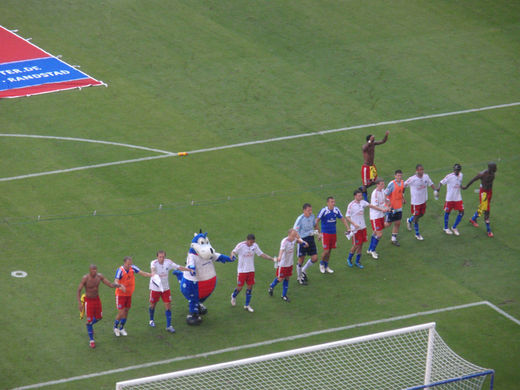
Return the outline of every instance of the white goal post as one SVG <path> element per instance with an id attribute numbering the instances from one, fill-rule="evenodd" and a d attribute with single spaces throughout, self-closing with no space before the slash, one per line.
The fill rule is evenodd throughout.
<path id="1" fill-rule="evenodd" d="M 266 355 L 121 382 L 116 383 L 116 390 L 131 389 L 274 389 L 301 389 L 305 388 L 318 389 L 405 389 L 409 390 L 430 389 L 481 389 L 487 376 L 490 376 L 490 389 L 493 389 L 494 371 L 477 366 L 465 360 L 450 349 L 435 330 L 435 322 L 424 324 L 343 340 Z"/>

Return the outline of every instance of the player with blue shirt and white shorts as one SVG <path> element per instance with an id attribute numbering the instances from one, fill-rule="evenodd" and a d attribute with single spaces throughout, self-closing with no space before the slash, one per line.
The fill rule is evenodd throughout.
<path id="1" fill-rule="evenodd" d="M 297 271 L 298 283 L 301 285 L 306 285 L 308 281 L 308 278 L 306 274 L 307 269 L 312 265 L 317 262 L 318 259 L 317 250 L 314 237 L 316 218 L 312 211 L 312 206 L 308 203 L 303 204 L 303 212 L 296 220 L 293 227 L 299 234 L 302 239 L 309 245 L 307 246 L 300 244 L 298 246 L 298 255 Z M 302 267 L 304 260 L 306 256 L 310 256 L 310 258 L 305 265 Z"/>
<path id="2" fill-rule="evenodd" d="M 332 248 L 336 248 L 336 223 L 337 219 L 341 220 L 347 230 L 349 229 L 347 221 L 342 214 L 338 207 L 335 206 L 335 201 L 334 197 L 330 196 L 327 199 L 327 206 L 321 209 L 317 217 L 315 227 L 317 227 L 319 221 L 321 225 L 320 239 L 322 240 L 323 249 L 322 258 L 320 262 L 320 273 L 332 273 L 334 272 L 328 265 Z"/>

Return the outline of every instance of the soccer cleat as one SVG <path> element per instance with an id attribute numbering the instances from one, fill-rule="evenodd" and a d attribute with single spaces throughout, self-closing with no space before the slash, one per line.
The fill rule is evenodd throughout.
<path id="1" fill-rule="evenodd" d="M 304 282 L 308 282 L 308 278 L 305 272 L 302 272 L 302 277 Z"/>
<path id="2" fill-rule="evenodd" d="M 236 296 L 235 298 L 232 294 L 231 296 L 231 300 L 230 301 L 232 306 L 236 306 Z"/>
<path id="3" fill-rule="evenodd" d="M 488 237 L 493 238 L 494 236 L 494 234 L 490 231 L 487 233 Z"/>
<path id="4" fill-rule="evenodd" d="M 349 267 L 353 267 L 353 265 L 351 261 L 351 259 L 347 258 L 347 266 Z"/>
<path id="5" fill-rule="evenodd" d="M 365 268 L 364 267 L 360 262 L 356 261 L 355 264 L 355 266 L 361 269 Z"/>
<path id="6" fill-rule="evenodd" d="M 269 287 L 268 292 L 270 296 L 273 296 L 273 288 L 271 287 Z"/>
<path id="7" fill-rule="evenodd" d="M 95 342 L 94 340 L 90 340 L 89 343 L 90 348 L 94 348 L 96 347 Z"/>
<path id="8" fill-rule="evenodd" d="M 330 274 L 334 273 L 334 269 L 333 271 L 330 267 L 327 267 L 326 270 L 326 272 Z"/>
<path id="9" fill-rule="evenodd" d="M 156 326 L 153 320 L 150 320 L 149 322 L 149 326 L 154 328 Z"/>
<path id="10" fill-rule="evenodd" d="M 392 245 L 399 247 L 400 247 L 400 243 L 396 240 L 391 240 Z"/>
<path id="11" fill-rule="evenodd" d="M 371 251 L 370 253 L 373 259 L 378 259 L 378 253 L 374 251 Z"/>
<path id="12" fill-rule="evenodd" d="M 469 223 L 471 224 L 475 227 L 479 227 L 479 224 L 475 221 L 473 219 L 469 219 Z"/>
<path id="13" fill-rule="evenodd" d="M 254 313 L 254 309 L 249 305 L 245 306 L 244 305 L 244 310 L 245 310 L 252 313 L 253 311 Z"/>
<path id="14" fill-rule="evenodd" d="M 460 234 L 457 228 L 451 228 L 451 232 L 452 231 L 454 235 L 459 236 Z"/>
<path id="15" fill-rule="evenodd" d="M 281 297 L 283 301 L 288 302 L 290 302 L 290 300 L 287 296 L 283 296 Z"/>
<path id="16" fill-rule="evenodd" d="M 120 335 L 120 331 L 116 326 L 115 328 L 114 326 L 113 331 L 116 337 L 119 337 Z"/>
<path id="17" fill-rule="evenodd" d="M 307 285 L 307 282 L 302 278 L 303 279 L 298 279 L 298 283 L 301 285 Z"/>
<path id="18" fill-rule="evenodd" d="M 443 230 L 447 235 L 451 235 L 454 233 L 449 229 L 443 229 Z"/>
<path id="19" fill-rule="evenodd" d="M 320 264 L 319 268 L 321 273 L 324 274 L 325 272 L 325 266 L 322 264 Z"/>
<path id="20" fill-rule="evenodd" d="M 119 331 L 122 336 L 126 336 L 128 335 L 125 329 L 123 328 L 119 330 Z"/>
<path id="21" fill-rule="evenodd" d="M 425 239 L 419 234 L 417 234 L 416 233 L 415 238 L 420 241 L 421 241 Z"/>
<path id="22" fill-rule="evenodd" d="M 174 330 L 173 326 L 170 325 L 169 327 L 166 327 L 166 331 L 170 332 L 171 333 L 175 333 L 175 328 Z"/>
<path id="23" fill-rule="evenodd" d="M 412 230 L 411 221 L 410 223 L 409 219 L 406 219 L 406 222 L 407 230 L 410 231 Z"/>

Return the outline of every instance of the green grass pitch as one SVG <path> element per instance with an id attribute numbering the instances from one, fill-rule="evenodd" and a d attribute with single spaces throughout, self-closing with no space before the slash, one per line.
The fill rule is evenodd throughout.
<path id="1" fill-rule="evenodd" d="M 17 180 L 0 181 L 0 388 L 13 388 L 196 354 L 299 334 L 487 300 L 514 317 L 520 319 L 519 162 L 520 105 L 498 109 L 346 131 L 315 136 Z M 508 1 L 254 1 L 65 1 L 59 2 L 3 0 L 0 4 L 1 23 L 54 55 L 58 55 L 109 86 L 0 101 L 0 133 L 74 137 L 130 144 L 174 152 L 188 151 L 318 131 L 510 103 L 520 102 L 520 4 Z M 301 288 L 292 278 L 289 291 L 291 304 L 267 295 L 267 286 L 274 276 L 272 264 L 259 258 L 251 314 L 242 311 L 243 293 L 234 309 L 228 302 L 236 279 L 236 264 L 217 264 L 218 286 L 207 302 L 209 313 L 200 327 L 186 326 L 187 305 L 172 277 L 175 336 L 164 332 L 162 310 L 156 310 L 157 329 L 148 328 L 148 281 L 139 277 L 127 326 L 129 337 L 116 339 L 110 330 L 115 313 L 113 290 L 100 286 L 105 318 L 95 326 L 97 349 L 89 350 L 84 322 L 78 318 L 75 290 L 92 262 L 111 280 L 126 254 L 146 271 L 157 249 L 166 249 L 168 256 L 182 265 L 194 231 L 208 231 L 215 249 L 226 254 L 252 231 L 263 251 L 273 255 L 306 201 L 311 203 L 316 214 L 331 194 L 343 212 L 360 180 L 361 146 L 369 132 L 379 139 L 389 130 L 389 141 L 375 150 L 379 175 L 387 180 L 398 167 L 409 177 L 420 162 L 436 183 L 458 162 L 462 165 L 465 183 L 492 160 L 498 163 L 491 217 L 495 239 L 486 238 L 485 228 L 474 229 L 467 221 L 477 206 L 476 184 L 463 193 L 466 211 L 458 238 L 444 235 L 442 201 L 430 200 L 420 228 L 426 241 L 419 242 L 402 226 L 400 248 L 391 247 L 387 230 L 379 247 L 380 261 L 363 256 L 364 270 L 346 268 L 345 260 L 349 242 L 341 237 L 330 261 L 335 275 L 320 275 L 317 265 L 310 270 L 310 285 Z M 520 326 L 485 305 L 332 333 L 47 386 L 54 389 L 112 389 L 117 381 L 268 353 L 432 321 L 452 349 L 471 362 L 496 370 L 495 389 L 516 389 L 520 380 Z M 0 137 L 0 178 L 155 156 L 159 153 L 107 145 L 54 140 Z M 27 272 L 27 278 L 12 278 L 15 269 Z"/>

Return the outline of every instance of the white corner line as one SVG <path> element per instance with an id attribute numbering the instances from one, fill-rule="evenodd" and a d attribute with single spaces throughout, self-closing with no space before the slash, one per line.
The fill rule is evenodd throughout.
<path id="1" fill-rule="evenodd" d="M 37 388 L 80 380 L 130 371 L 138 369 L 167 364 L 191 359 L 204 358 L 215 355 L 268 345 L 305 338 L 313 336 L 331 333 L 397 321 L 440 313 L 468 308 L 485 305 L 491 308 L 507 318 L 520 325 L 520 321 L 487 301 L 476 302 L 421 312 L 361 323 L 326 329 L 291 336 L 244 345 L 235 346 L 213 351 L 191 355 L 177 357 L 169 359 L 130 366 L 94 373 L 45 382 L 15 388 L 14 390 L 21 390 Z"/>

